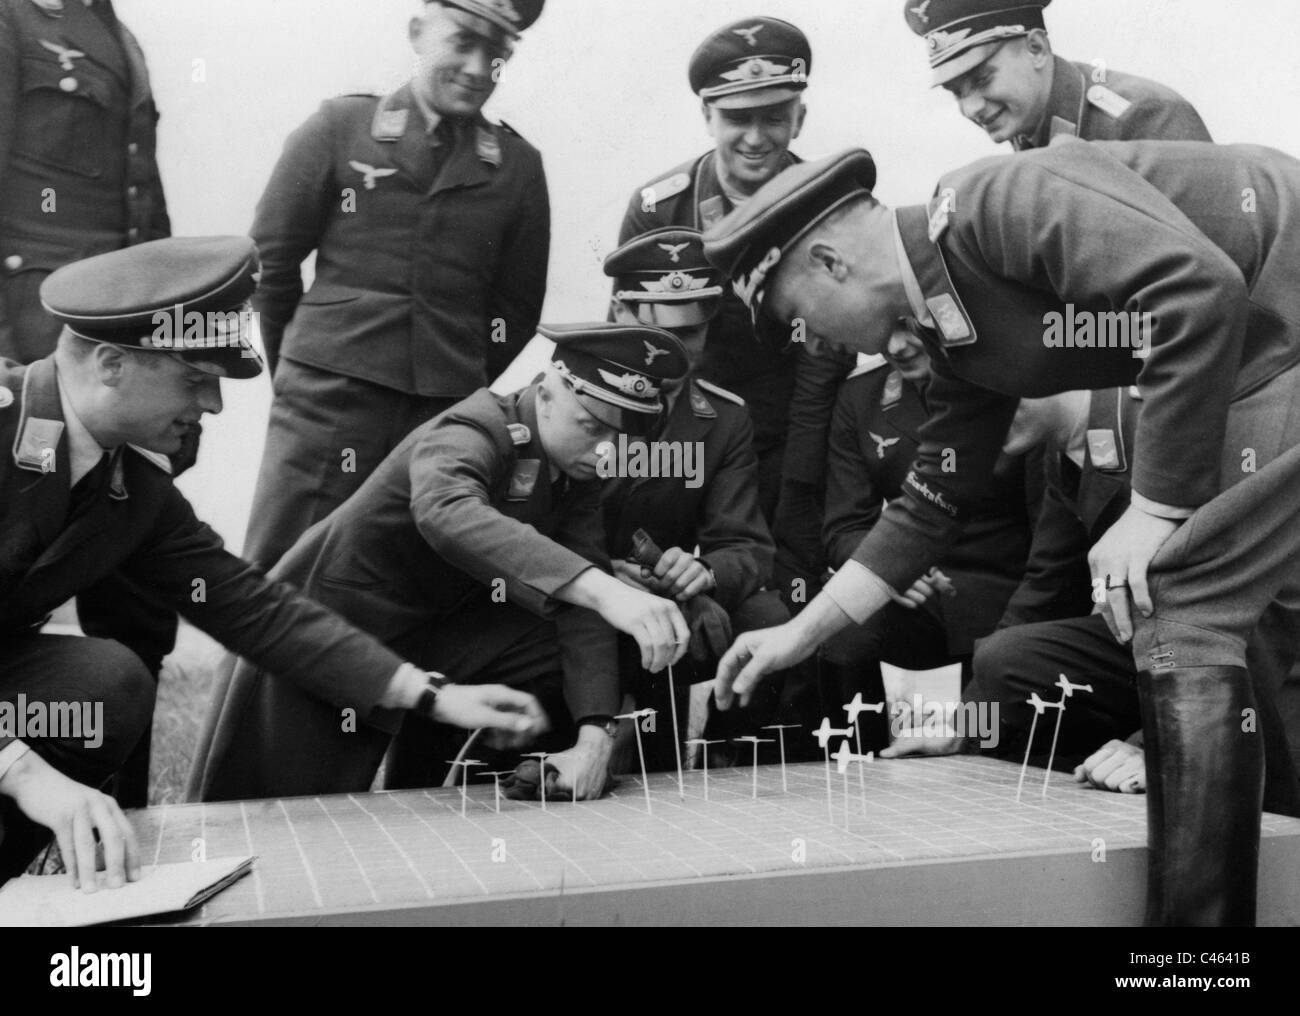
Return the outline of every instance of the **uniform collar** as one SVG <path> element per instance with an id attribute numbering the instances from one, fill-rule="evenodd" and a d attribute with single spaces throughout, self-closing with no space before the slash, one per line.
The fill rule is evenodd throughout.
<path id="1" fill-rule="evenodd" d="M 410 91 L 413 103 L 424 119 L 426 126 L 426 133 L 432 135 L 443 119 L 427 102 L 417 87 L 411 82 Z"/>
<path id="2" fill-rule="evenodd" d="M 1018 150 L 1022 150 L 1046 147 L 1055 135 L 1064 133 L 1077 136 L 1085 114 L 1087 84 L 1084 74 L 1076 67 L 1061 57 L 1053 56 L 1053 80 L 1043 118 L 1033 134 L 1013 139 L 1013 146 Z"/>
<path id="3" fill-rule="evenodd" d="M 906 277 L 910 271 L 922 298 L 920 307 L 913 306 L 914 311 L 924 308 L 927 317 L 918 317 L 922 324 L 938 333 L 943 349 L 971 345 L 979 341 L 976 329 L 951 279 L 940 241 L 947 230 L 951 214 L 946 189 L 931 201 L 929 206 L 908 206 L 895 211 L 895 236 L 900 245 L 899 260 L 906 287 Z M 914 295 L 909 292 L 909 303 Z"/>
<path id="4" fill-rule="evenodd" d="M 924 295 L 908 255 L 902 235 L 897 211 L 893 215 L 895 249 L 906 295 L 915 317 L 923 326 L 934 329 L 934 320 L 925 304 Z"/>

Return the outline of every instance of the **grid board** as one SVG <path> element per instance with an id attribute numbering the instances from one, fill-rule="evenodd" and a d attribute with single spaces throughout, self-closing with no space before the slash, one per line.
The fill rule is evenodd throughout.
<path id="1" fill-rule="evenodd" d="M 755 799 L 751 766 L 709 772 L 707 801 L 702 771 L 687 771 L 682 800 L 674 773 L 650 775 L 651 814 L 640 778 L 624 778 L 608 797 L 591 803 L 502 801 L 498 813 L 491 780 L 470 783 L 464 818 L 460 790 L 433 790 L 163 807 L 132 813 L 146 862 L 190 861 L 200 839 L 208 858 L 257 854 L 253 873 L 181 919 L 180 923 L 319 923 L 331 916 L 371 923 L 447 923 L 458 905 L 579 897 L 584 893 L 669 888 L 691 892 L 729 882 L 813 874 L 835 876 L 814 891 L 834 896 L 852 871 L 897 874 L 902 869 L 930 866 L 930 876 L 961 869 L 1009 878 L 1022 869 L 1054 882 L 1070 871 L 1092 878 L 1095 843 L 1104 840 L 1109 859 L 1132 854 L 1106 874 L 1145 877 L 1146 799 L 1079 787 L 1067 774 L 1053 773 L 1046 801 L 1040 798 L 1043 770 L 1029 769 L 1022 804 L 1015 801 L 1018 765 L 975 757 L 878 761 L 865 765 L 865 813 L 856 764 L 848 772 L 847 812 L 844 779 L 831 766 L 830 812 L 824 764 L 789 765 L 784 793 L 780 766 L 759 766 Z M 1265 845 L 1286 848 L 1281 867 L 1291 880 L 1300 861 L 1300 820 L 1264 816 Z M 532 915 L 528 907 L 505 907 L 479 913 Z M 1120 895 L 1129 900 L 1136 888 L 1127 884 Z M 1295 919 L 1290 897 L 1281 908 Z M 626 899 L 615 909 L 626 918 Z"/>

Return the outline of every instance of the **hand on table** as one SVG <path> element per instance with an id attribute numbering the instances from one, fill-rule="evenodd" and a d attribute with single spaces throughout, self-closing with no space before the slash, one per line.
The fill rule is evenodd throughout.
<path id="1" fill-rule="evenodd" d="M 1077 782 L 1088 783 L 1097 788 L 1122 793 L 1144 793 L 1146 788 L 1145 758 L 1143 749 L 1119 740 L 1111 740 L 1090 756 L 1073 771 Z"/>
<path id="2" fill-rule="evenodd" d="M 53 832 L 74 886 L 90 894 L 101 887 L 118 888 L 141 877 L 139 851 L 134 831 L 116 801 L 99 791 L 70 779 L 33 752 L 28 752 L 11 767 L 0 785 L 0 791 L 11 798 L 26 817 Z M 105 868 L 102 876 L 97 874 L 97 851 L 102 848 Z"/>

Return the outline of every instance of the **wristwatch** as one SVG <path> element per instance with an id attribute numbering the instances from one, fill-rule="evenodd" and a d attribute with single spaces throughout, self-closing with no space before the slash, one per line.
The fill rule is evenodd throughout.
<path id="1" fill-rule="evenodd" d="M 440 691 L 452 682 L 445 675 L 435 672 L 427 672 L 428 682 L 419 695 L 414 711 L 419 715 L 432 721 L 437 722 L 434 713 Z"/>
<path id="2" fill-rule="evenodd" d="M 578 727 L 588 725 L 595 726 L 603 730 L 606 735 L 613 740 L 619 727 L 614 717 L 607 715 L 595 714 L 590 716 L 585 717 L 578 721 Z"/>

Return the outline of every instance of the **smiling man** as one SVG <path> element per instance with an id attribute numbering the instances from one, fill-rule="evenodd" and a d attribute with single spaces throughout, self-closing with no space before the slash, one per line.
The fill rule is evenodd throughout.
<path id="1" fill-rule="evenodd" d="M 633 194 L 619 233 L 620 246 L 656 229 L 678 227 L 703 231 L 746 202 L 757 189 L 800 160 L 789 150 L 803 128 L 807 112 L 803 99 L 812 66 L 812 50 L 805 33 L 790 23 L 770 17 L 751 17 L 721 27 L 702 41 L 689 62 L 690 89 L 699 96 L 704 124 L 716 147 L 650 181 Z M 759 335 L 745 307 L 727 287 L 694 368 L 694 376 L 738 394 L 745 402 L 753 423 L 760 507 L 778 545 L 774 583 L 790 604 L 793 580 L 815 589 L 821 558 L 819 532 L 826 432 L 836 391 L 853 366 L 851 357 L 813 356 L 786 332 Z"/>
<path id="2" fill-rule="evenodd" d="M 996 143 L 1009 142 L 1018 150 L 1042 147 L 1062 133 L 1088 140 L 1212 140 L 1196 109 L 1174 90 L 1140 77 L 1109 69 L 1102 60 L 1078 64 L 1053 55 L 1042 12 L 1049 0 L 906 0 L 904 14 L 911 30 L 925 38 L 934 86 L 943 86 L 957 99 L 962 115 L 985 131 Z"/>
<path id="3" fill-rule="evenodd" d="M 348 498 L 411 430 L 496 378 L 535 333 L 546 287 L 551 232 L 547 185 L 540 154 L 506 125 L 489 123 L 482 112 L 521 33 L 540 16 L 544 0 L 431 0 L 407 27 L 416 63 L 413 78 L 390 96 L 352 95 L 331 99 L 290 137 L 256 212 L 252 233 L 262 257 L 263 276 L 255 303 L 274 380 L 274 399 L 244 554 L 269 568 L 305 530 Z M 304 295 L 301 264 L 315 250 L 315 283 Z"/>
<path id="4" fill-rule="evenodd" d="M 155 684 L 142 662 L 107 625 L 96 637 L 58 636 L 40 631 L 51 612 L 73 596 L 116 574 L 147 593 L 150 603 L 177 612 L 227 646 L 298 680 L 312 680 L 321 693 L 352 707 L 363 722 L 397 725 L 402 710 L 423 707 L 444 723 L 501 728 L 521 737 L 540 729 L 544 719 L 531 696 L 504 688 L 441 688 L 428 704 L 429 677 L 371 638 L 229 554 L 174 487 L 166 462 L 202 415 L 222 411 L 220 378 L 256 378 L 263 368 L 245 333 L 246 307 L 258 268 L 255 247 L 246 237 L 166 239 L 87 259 L 54 272 L 41 288 L 43 304 L 63 327 L 55 353 L 25 368 L 0 358 L 0 567 L 0 702 L 99 703 L 106 721 L 101 744 L 93 746 L 48 731 L 23 738 L 0 724 L 0 881 L 19 873 L 53 832 L 70 874 L 87 892 L 138 878 L 139 860 L 133 834 L 117 803 L 96 789 L 120 766 L 151 721 Z M 193 332 L 180 347 L 157 342 L 160 319 L 212 314 L 235 328 Z M 102 879 L 96 874 L 96 834 L 108 865 Z"/>

